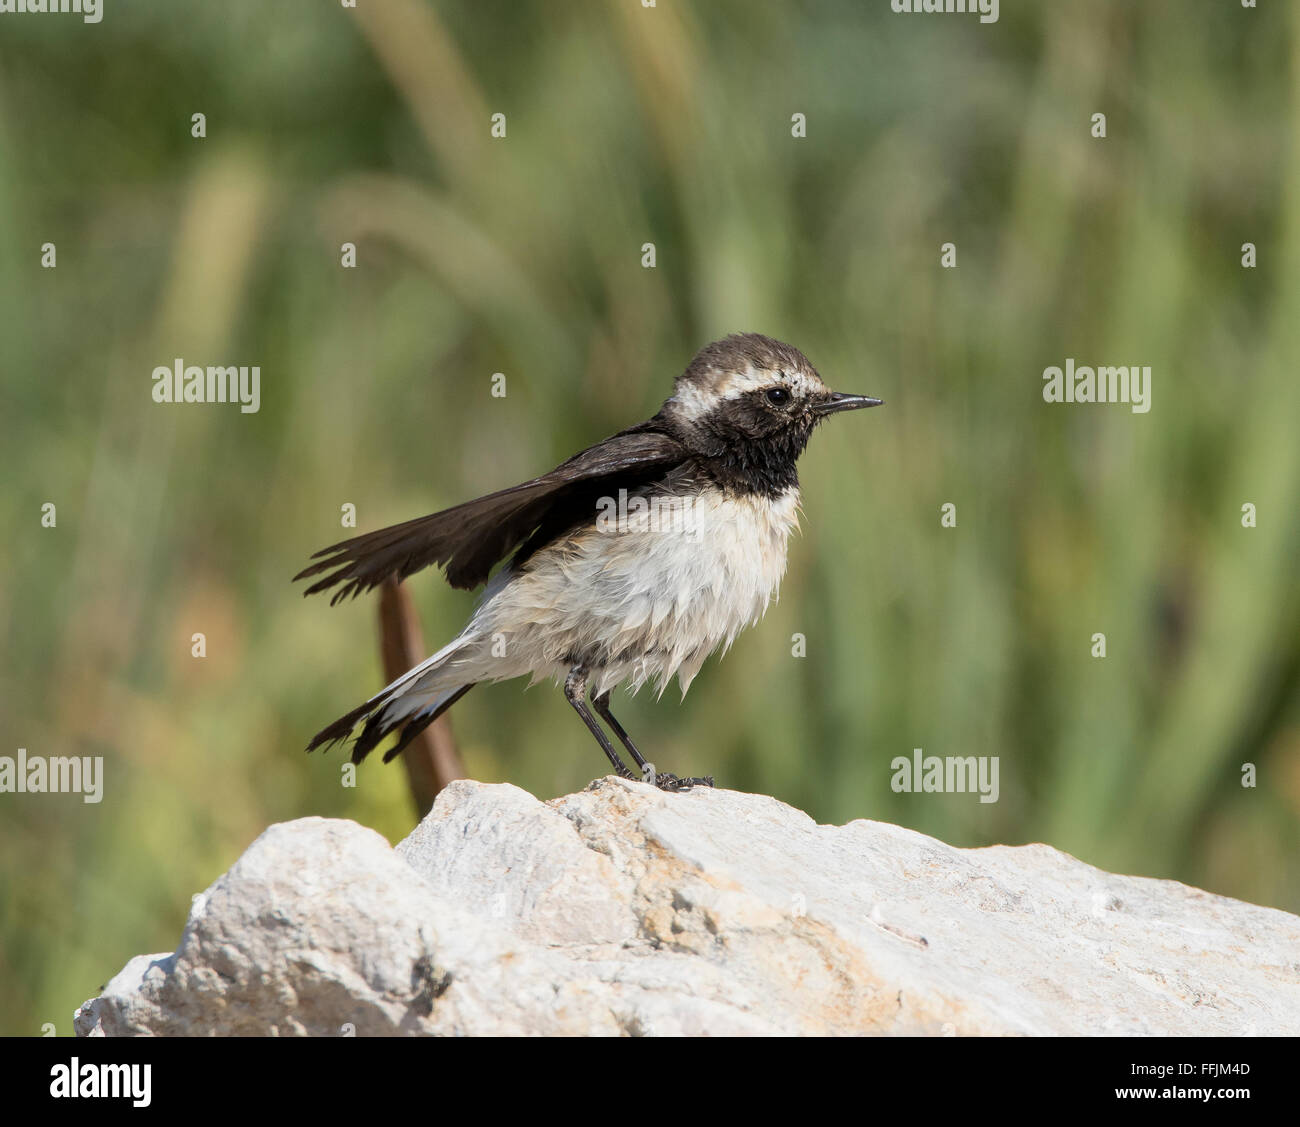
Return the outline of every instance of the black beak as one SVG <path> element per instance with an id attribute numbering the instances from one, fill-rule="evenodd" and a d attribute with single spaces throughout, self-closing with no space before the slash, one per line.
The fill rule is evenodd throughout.
<path id="1" fill-rule="evenodd" d="M 878 406 L 883 404 L 883 400 L 861 395 L 833 392 L 829 399 L 813 408 L 814 413 L 820 416 L 824 416 L 844 411 Z"/>

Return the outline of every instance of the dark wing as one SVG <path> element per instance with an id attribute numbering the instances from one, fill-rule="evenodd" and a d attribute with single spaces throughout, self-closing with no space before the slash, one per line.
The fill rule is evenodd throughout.
<path id="1" fill-rule="evenodd" d="M 294 581 L 329 572 L 304 591 L 307 596 L 342 584 L 331 599 L 331 604 L 376 587 L 392 576 L 400 580 L 428 566 L 444 564 L 447 580 L 453 587 L 470 589 L 486 581 L 494 565 L 526 540 L 540 526 L 556 524 L 555 516 L 583 498 L 610 495 L 663 475 L 687 458 L 687 452 L 674 438 L 643 423 L 581 452 L 544 476 L 452 508 L 340 542 L 313 554 L 318 561 L 295 576 Z"/>

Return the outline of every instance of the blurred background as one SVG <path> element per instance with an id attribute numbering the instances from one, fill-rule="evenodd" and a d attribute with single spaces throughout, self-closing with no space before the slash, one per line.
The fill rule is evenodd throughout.
<path id="1" fill-rule="evenodd" d="M 579 1 L 362 0 L 356 10 L 305 0 L 107 0 L 99 25 L 68 15 L 0 15 L 0 639 L 0 754 L 104 756 L 105 798 L 0 794 L 0 1033 L 71 1032 L 72 1011 L 136 953 L 173 950 L 191 902 L 269 823 L 313 814 L 353 818 L 398 841 L 413 825 L 404 773 L 370 760 L 352 790 L 339 785 L 344 754 L 303 755 L 308 737 L 382 686 L 373 596 L 333 608 L 289 582 L 314 550 L 347 536 L 340 509 L 355 504 L 358 532 L 414 517 L 526 479 L 656 409 L 697 347 L 729 331 L 758 330 L 801 347 L 833 387 L 883 396 L 886 408 L 822 427 L 801 465 L 805 516 L 778 605 L 701 673 L 689 698 L 615 695 L 615 711 L 662 770 L 714 773 L 722 786 L 769 793 L 825 822 L 889 819 L 961 846 L 1044 841 L 1095 864 L 1300 912 L 1300 525 L 1300 317 L 1300 7 L 1207 0 L 1075 0 L 1003 6 L 999 18 L 892 14 L 888 0 Z M 603 774 L 602 755 L 556 690 L 511 682 L 474 691 L 449 714 L 469 774 L 552 798 Z M 1066 361 L 1153 367 L 1152 410 L 1044 404 L 1041 371 Z M 261 409 L 153 403 L 151 372 L 180 356 L 188 363 L 261 365 Z M 892 792 L 890 760 L 920 747 L 929 755 L 1000 755 L 1001 800 Z M 431 648 L 457 632 L 475 602 L 428 571 L 409 582 Z M 945 242 L 957 245 L 957 269 L 939 268 Z M 357 244 L 357 268 L 341 268 L 342 243 Z"/>

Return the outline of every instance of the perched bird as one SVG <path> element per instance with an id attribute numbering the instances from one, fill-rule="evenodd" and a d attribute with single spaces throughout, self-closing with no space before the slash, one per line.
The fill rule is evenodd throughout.
<path id="1" fill-rule="evenodd" d="M 383 761 L 387 762 L 477 683 L 531 675 L 532 682 L 553 676 L 620 776 L 650 780 L 666 791 L 713 784 L 713 779 L 655 773 L 609 710 L 610 692 L 624 682 L 634 691 L 653 678 L 661 693 L 675 673 L 684 694 L 707 657 L 763 614 L 785 571 L 788 535 L 796 525 L 799 496 L 796 463 L 818 422 L 837 412 L 880 405 L 880 399 L 829 391 L 801 351 L 760 334 L 737 334 L 705 346 L 675 382 L 674 392 L 654 417 L 578 453 L 544 476 L 438 513 L 353 538 L 321 550 L 295 580 L 321 575 L 305 594 L 335 589 L 332 603 L 437 564 L 454 588 L 487 585 L 478 608 L 457 638 L 312 738 L 308 751 L 346 739 L 360 725 L 351 758 L 357 764 L 391 732 L 400 736 Z M 629 771 L 595 717 L 601 716 L 643 773 Z M 492 568 L 509 555 L 509 561 L 488 581 Z"/>

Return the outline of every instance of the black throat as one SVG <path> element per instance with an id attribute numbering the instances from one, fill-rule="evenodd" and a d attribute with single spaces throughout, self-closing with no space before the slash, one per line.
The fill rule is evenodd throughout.
<path id="1" fill-rule="evenodd" d="M 699 459 L 709 473 L 723 488 L 733 492 L 775 498 L 798 486 L 796 462 L 804 444 L 795 449 L 791 444 L 753 442 L 729 447 L 718 455 Z"/>
<path id="2" fill-rule="evenodd" d="M 773 429 L 751 424 L 729 411 L 688 421 L 672 417 L 661 411 L 647 426 L 666 431 L 685 446 L 705 474 L 721 488 L 732 493 L 776 498 L 798 486 L 797 463 L 811 436 L 814 420 L 799 421 Z"/>

